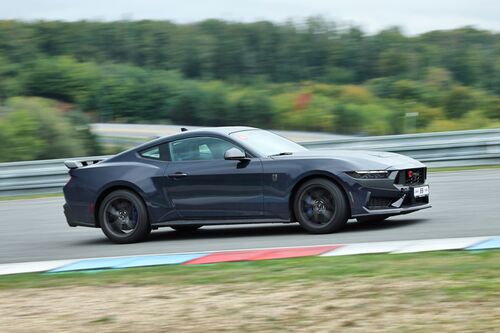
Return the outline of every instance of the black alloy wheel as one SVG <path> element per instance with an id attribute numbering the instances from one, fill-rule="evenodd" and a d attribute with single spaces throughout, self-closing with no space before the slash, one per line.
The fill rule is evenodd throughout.
<path id="1" fill-rule="evenodd" d="M 349 208 L 348 203 L 342 189 L 340 189 L 334 182 L 321 178 L 309 180 L 302 185 L 297 192 L 294 199 L 294 212 L 297 219 L 301 226 L 310 233 L 320 234 L 321 233 L 332 233 L 342 228 L 347 222 L 349 215 Z"/>
<path id="2" fill-rule="evenodd" d="M 131 191 L 125 190 L 117 190 L 107 195 L 101 203 L 99 211 L 99 219 L 100 225 L 105 235 L 114 242 L 119 243 L 131 243 L 141 241 L 149 235 L 151 228 L 148 219 L 146 208 L 141 198 Z"/>

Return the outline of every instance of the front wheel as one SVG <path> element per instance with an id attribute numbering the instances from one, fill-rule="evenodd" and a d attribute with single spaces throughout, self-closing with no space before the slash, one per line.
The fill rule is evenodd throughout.
<path id="1" fill-rule="evenodd" d="M 141 198 L 131 191 L 125 190 L 117 190 L 107 195 L 102 202 L 99 209 L 99 217 L 100 225 L 105 235 L 112 241 L 116 243 L 131 243 L 141 241 L 149 235 L 151 228 L 148 219 L 146 208 Z"/>
<path id="2" fill-rule="evenodd" d="M 294 199 L 294 212 L 297 219 L 301 226 L 307 231 L 314 234 L 331 233 L 337 231 L 343 227 L 347 222 L 349 215 L 348 203 L 342 190 L 335 184 L 328 180 L 319 178 L 307 181 L 300 187 Z"/>

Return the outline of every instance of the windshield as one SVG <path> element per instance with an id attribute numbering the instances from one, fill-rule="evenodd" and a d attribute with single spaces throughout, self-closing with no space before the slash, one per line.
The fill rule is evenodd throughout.
<path id="1" fill-rule="evenodd" d="M 300 145 L 281 136 L 264 130 L 246 130 L 235 132 L 230 134 L 231 137 L 252 149 L 259 154 L 263 156 L 267 156 L 292 153 L 303 151 L 307 151 L 307 149 Z"/>

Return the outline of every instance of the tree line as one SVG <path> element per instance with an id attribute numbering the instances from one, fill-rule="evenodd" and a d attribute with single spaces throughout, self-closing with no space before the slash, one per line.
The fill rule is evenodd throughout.
<path id="1" fill-rule="evenodd" d="M 208 20 L 192 24 L 176 24 L 166 21 L 71 22 L 49 21 L 28 22 L 10 21 L 0 21 L 0 53 L 11 63 L 26 63 L 39 56 L 55 56 L 68 55 L 81 62 L 111 63 L 124 63 L 150 69 L 177 70 L 186 78 L 209 80 L 230 80 L 244 83 L 259 80 L 274 82 L 294 82 L 307 80 L 341 84 L 347 83 L 360 84 L 370 79 L 389 76 L 415 80 L 423 79 L 428 67 L 438 67 L 446 69 L 456 81 L 464 85 L 479 87 L 500 94 L 500 34 L 467 27 L 454 30 L 428 32 L 417 36 L 405 36 L 398 27 L 389 28 L 372 35 L 366 34 L 360 27 L 339 25 L 316 16 L 301 22 L 274 23 L 266 22 L 242 23 Z"/>
<path id="2" fill-rule="evenodd" d="M 500 106 L 499 97 L 484 89 L 462 85 L 453 78 L 450 72 L 443 68 L 428 68 L 420 81 L 390 77 L 384 77 L 368 80 L 361 85 L 345 84 L 332 84 L 309 81 L 285 83 L 257 82 L 246 84 L 215 80 L 199 80 L 187 79 L 180 72 L 150 69 L 126 64 L 97 64 L 93 62 L 80 62 L 68 56 L 38 58 L 25 65 L 13 76 L 0 82 L 0 96 L 6 98 L 16 96 L 40 96 L 68 103 L 81 110 L 93 121 L 116 122 L 172 123 L 190 125 L 213 126 L 240 124 L 267 128 L 338 132 L 348 134 L 374 135 L 476 128 L 498 126 L 500 119 Z M 408 115 L 414 115 L 416 119 L 409 121 Z M 0 63 L 0 75 L 3 68 Z"/>
<path id="3" fill-rule="evenodd" d="M 360 135 L 376 135 L 496 127 L 500 127 L 500 34 L 468 28 L 446 31 L 436 31 L 409 37 L 395 27 L 368 36 L 358 27 L 342 27 L 319 18 L 313 18 L 301 23 L 235 23 L 213 20 L 184 25 L 161 21 L 79 22 L 34 22 L 0 21 L 0 139 L 4 148 L 0 160 L 20 160 L 101 153 L 101 149 L 85 125 L 88 121 L 117 122 L 170 123 L 205 126 L 244 125 L 278 129 L 322 131 Z"/>

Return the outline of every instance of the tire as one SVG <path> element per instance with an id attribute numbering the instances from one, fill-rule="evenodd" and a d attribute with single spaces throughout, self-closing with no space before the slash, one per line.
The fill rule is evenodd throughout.
<path id="1" fill-rule="evenodd" d="M 360 223 L 376 223 L 385 221 L 389 216 L 368 216 L 364 217 L 359 217 L 355 219 Z"/>
<path id="2" fill-rule="evenodd" d="M 176 226 L 171 226 L 171 228 L 178 232 L 184 233 L 188 233 L 193 232 L 202 227 L 202 225 L 178 225 Z"/>
<path id="3" fill-rule="evenodd" d="M 293 206 L 295 216 L 302 227 L 310 233 L 319 234 L 331 233 L 339 230 L 346 225 L 349 215 L 349 205 L 342 189 L 332 182 L 321 178 L 317 178 L 308 181 L 301 185 L 294 197 Z"/>
<path id="4" fill-rule="evenodd" d="M 101 202 L 98 215 L 101 228 L 105 235 L 113 242 L 122 244 L 138 242 L 146 238 L 152 230 L 148 219 L 148 215 L 143 201 L 138 195 L 128 190 L 116 190 L 107 195 Z"/>

